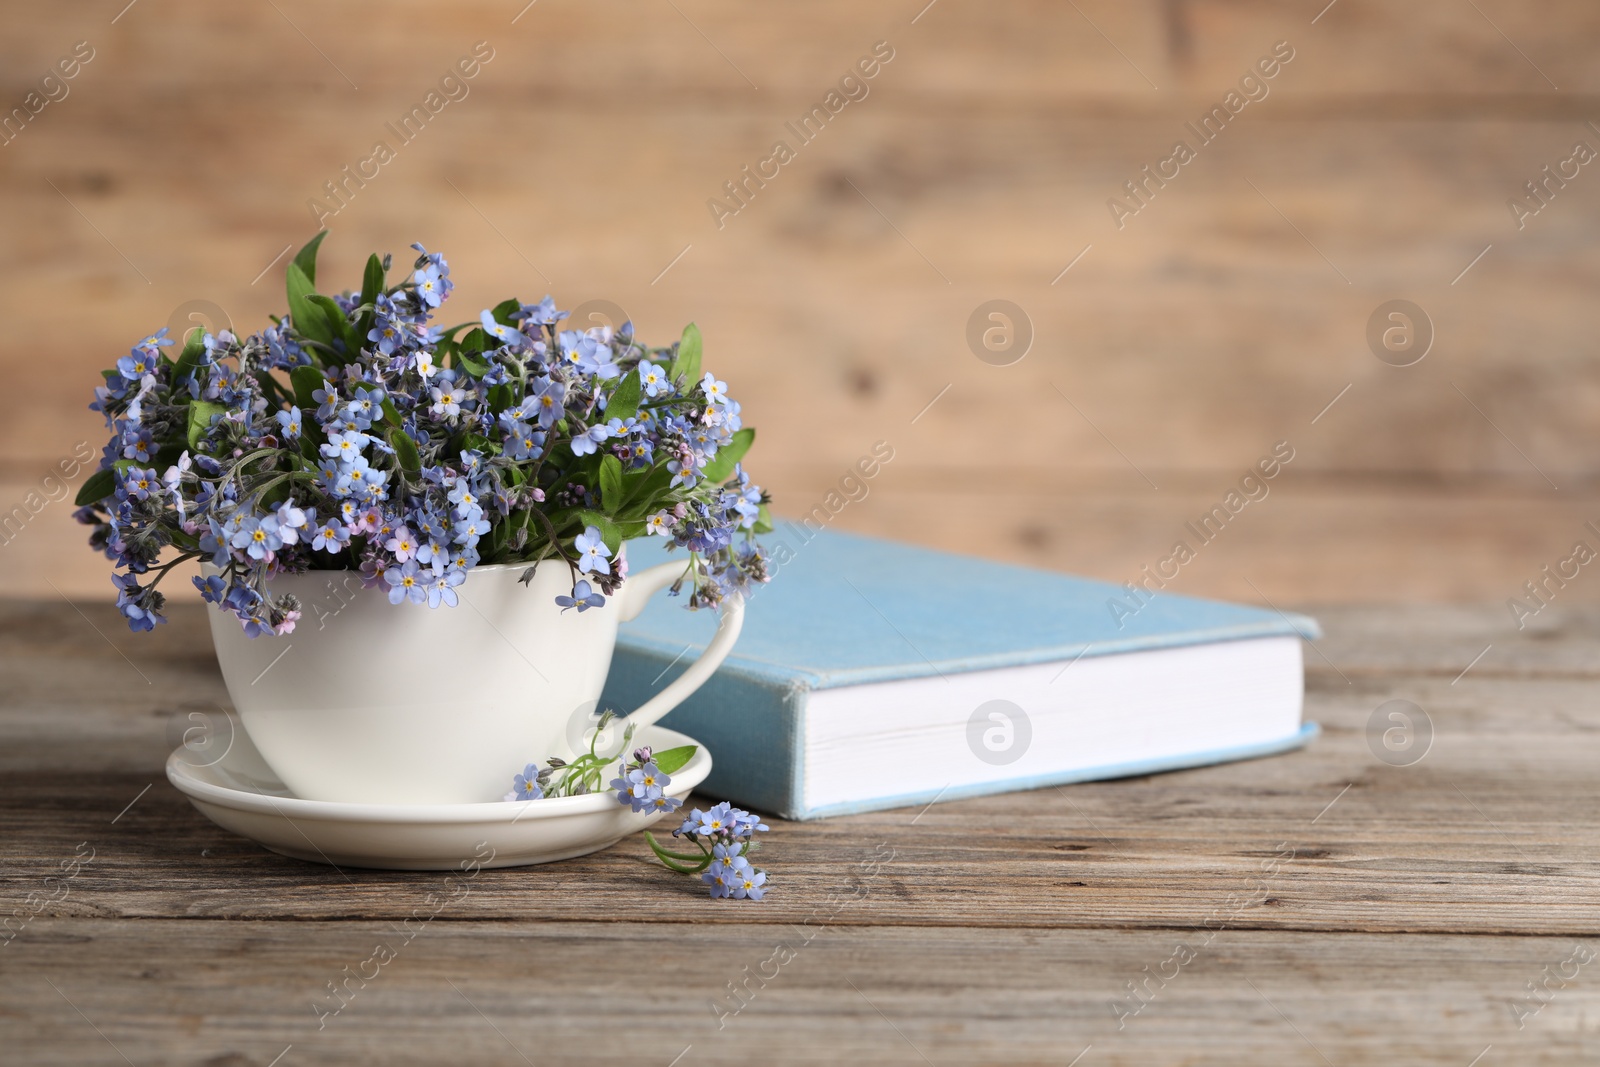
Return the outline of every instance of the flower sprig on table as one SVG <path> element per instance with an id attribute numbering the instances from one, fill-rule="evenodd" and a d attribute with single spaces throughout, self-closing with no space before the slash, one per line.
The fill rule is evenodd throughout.
<path id="1" fill-rule="evenodd" d="M 634 813 L 672 813 L 681 809 L 682 801 L 667 795 L 672 773 L 686 766 L 698 748 L 690 744 L 656 752 L 647 745 L 634 750 L 629 761 L 598 755 L 597 746 L 614 716 L 609 710 L 602 715 L 591 737 L 588 751 L 569 762 L 556 757 L 549 758 L 544 769 L 530 763 L 515 778 L 504 801 L 523 801 L 596 792 L 607 768 L 616 766 L 618 776 L 609 783 L 617 802 L 631 807 Z M 748 857 L 760 846 L 753 834 L 770 829 L 757 816 L 724 802 L 704 812 L 696 808 L 673 834 L 698 848 L 696 854 L 665 849 L 648 830 L 644 834 L 654 854 L 669 869 L 689 875 L 698 874 L 713 898 L 763 900 L 768 878 L 766 871 L 752 865 Z M 634 733 L 631 724 L 623 733 L 622 748 L 626 749 Z"/>
<path id="2" fill-rule="evenodd" d="M 663 864 L 680 873 L 699 874 L 702 882 L 708 885 L 713 898 L 763 899 L 767 880 L 766 870 L 751 865 L 748 856 L 760 846 L 753 834 L 770 829 L 757 816 L 723 802 L 704 812 L 697 808 L 673 834 L 674 838 L 685 839 L 699 848 L 699 856 L 670 851 L 660 845 L 648 830 L 645 835 L 652 849 Z"/>
<path id="3" fill-rule="evenodd" d="M 367 585 L 387 589 L 390 601 L 453 607 L 466 575 L 478 564 L 562 561 L 572 573 L 573 593 L 557 601 L 580 612 L 602 606 L 627 577 L 620 544 L 632 536 L 661 535 L 690 553 L 688 606 L 716 606 L 726 594 L 767 578 L 766 560 L 752 536 L 771 529 L 764 495 L 739 462 L 754 440 L 725 384 L 701 369 L 701 337 L 692 323 L 671 348 L 646 348 L 634 339 L 631 324 L 572 331 L 550 297 L 531 305 L 508 299 L 470 321 L 443 328 L 430 321 L 454 288 L 445 258 L 418 245 L 414 266 L 390 283 L 390 258 L 369 257 L 361 290 L 328 297 L 314 290 L 319 233 L 286 268 L 289 315 L 250 337 L 192 330 L 175 360 L 161 351 L 175 343 L 161 331 L 142 340 L 104 376 L 91 408 L 103 412 L 111 435 L 98 470 L 79 492 L 77 518 L 95 528 L 90 541 L 117 564 L 118 605 L 133 630 L 149 630 L 164 619 L 160 579 L 185 559 L 208 560 L 219 572 L 195 580 L 203 598 L 237 615 L 249 635 L 291 632 L 303 606 L 268 589 L 272 575 L 315 569 L 359 570 Z"/>

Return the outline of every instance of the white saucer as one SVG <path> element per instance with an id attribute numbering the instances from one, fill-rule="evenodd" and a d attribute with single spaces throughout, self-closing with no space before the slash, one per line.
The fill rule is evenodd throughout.
<path id="1" fill-rule="evenodd" d="M 198 766 L 193 750 L 180 746 L 166 761 L 167 778 L 210 820 L 283 855 L 335 866 L 411 870 L 459 870 L 541 864 L 596 852 L 658 821 L 663 815 L 638 813 L 617 802 L 612 792 L 528 801 L 442 805 L 386 805 L 312 801 L 293 796 L 266 764 L 242 728 L 235 725 L 227 752 L 213 762 Z M 672 776 L 668 794 L 682 800 L 711 772 L 712 760 L 704 746 L 684 735 L 657 725 L 641 729 L 636 741 L 660 750 L 686 744 L 699 746 L 691 761 Z"/>

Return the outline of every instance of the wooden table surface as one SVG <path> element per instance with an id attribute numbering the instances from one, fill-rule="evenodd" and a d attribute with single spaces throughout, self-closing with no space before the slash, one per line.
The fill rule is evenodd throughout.
<path id="1" fill-rule="evenodd" d="M 591 857 L 543 867 L 481 872 L 332 1016 L 329 984 L 359 970 L 409 915 L 428 915 L 444 890 L 442 874 L 339 870 L 283 858 L 206 822 L 161 776 L 172 717 L 227 702 L 199 611 L 184 609 L 153 637 L 126 634 L 106 605 L 14 600 L 0 606 L 0 914 L 39 912 L 0 947 L 0 1061 L 36 1064 L 624 1064 L 1336 1064 L 1569 1064 L 1600 1057 L 1600 972 L 1596 878 L 1600 610 L 1548 608 L 1519 635 L 1498 606 L 1334 608 L 1318 612 L 1328 635 L 1307 652 L 1308 715 L 1326 731 L 1309 749 L 1273 759 L 799 824 L 774 820 L 764 853 L 775 887 L 764 903 L 717 902 L 655 865 L 637 836 Z M 1432 742 L 1380 760 L 1371 738 L 1391 725 L 1377 709 L 1395 698 L 1415 702 L 1431 721 Z M 93 852 L 65 886 L 45 879 Z"/>

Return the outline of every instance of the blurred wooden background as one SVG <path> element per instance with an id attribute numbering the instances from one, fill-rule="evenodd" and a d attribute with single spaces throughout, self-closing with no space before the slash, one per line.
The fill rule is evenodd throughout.
<path id="1" fill-rule="evenodd" d="M 358 160 L 480 40 L 495 58 L 332 219 L 320 278 L 357 280 L 364 256 L 420 240 L 452 257 L 457 320 L 506 296 L 613 301 L 663 343 L 697 320 L 714 367 L 761 430 L 752 466 L 787 515 L 806 513 L 876 440 L 890 441 L 896 456 L 837 526 L 1125 581 L 1154 560 L 1278 440 L 1292 442 L 1295 461 L 1174 583 L 1175 590 L 1259 601 L 1504 599 L 1568 552 L 1600 510 L 1590 433 L 1599 402 L 1594 341 L 1600 166 L 1586 166 L 1520 231 L 1505 203 L 1582 140 L 1600 148 L 1600 10 L 1588 2 L 1171 0 L 795 2 L 509 0 L 452 4 L 94 2 L 10 7 L 0 39 L 0 105 L 9 111 L 80 40 L 94 57 L 0 154 L 0 349 L 9 401 L 0 424 L 0 506 L 23 502 L 54 461 L 102 433 L 85 404 L 98 372 L 189 301 L 211 301 L 247 330 L 282 306 L 280 251 L 315 231 L 307 201 Z M 106 571 L 57 502 L 0 547 L 0 593 L 111 595 Z M 895 51 L 869 88 L 719 231 L 705 202 L 769 148 L 880 40 Z M 1153 164 L 1279 40 L 1296 58 L 1121 231 L 1105 205 L 1144 164 Z M 1379 362 L 1365 342 L 1368 315 L 1395 297 L 1418 302 L 1437 330 L 1427 358 L 1405 369 Z M 1035 335 L 1027 357 L 1008 367 L 980 362 L 966 342 L 969 315 L 995 297 L 1023 307 Z M 1560 596 L 1600 599 L 1600 579 L 1583 574 Z"/>

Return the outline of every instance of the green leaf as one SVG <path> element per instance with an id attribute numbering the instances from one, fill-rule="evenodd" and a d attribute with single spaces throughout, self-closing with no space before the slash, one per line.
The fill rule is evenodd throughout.
<path id="1" fill-rule="evenodd" d="M 111 495 L 115 488 L 115 472 L 113 468 L 107 468 L 94 472 L 81 486 L 75 499 L 75 506 L 80 507 L 96 503 Z"/>
<path id="2" fill-rule="evenodd" d="M 521 308 L 521 302 L 513 297 L 496 305 L 492 310 L 491 314 L 495 321 L 503 325 L 514 326 L 515 322 L 514 316 Z"/>
<path id="3" fill-rule="evenodd" d="M 669 775 L 675 773 L 687 764 L 693 757 L 697 751 L 697 745 L 685 745 L 653 753 L 652 760 L 662 773 Z"/>
<path id="4" fill-rule="evenodd" d="M 395 428 L 401 428 L 403 425 L 403 421 L 391 400 L 386 397 L 382 403 L 383 418 L 386 424 Z"/>
<path id="5" fill-rule="evenodd" d="M 644 512 L 640 512 L 636 515 L 630 515 L 638 509 L 634 505 L 639 494 L 649 481 L 652 471 L 649 467 L 624 469 L 621 476 L 619 500 L 607 500 L 606 505 L 611 514 L 620 520 L 632 517 L 643 517 Z"/>
<path id="6" fill-rule="evenodd" d="M 601 460 L 599 471 L 599 481 L 602 505 L 613 511 L 617 510 L 623 502 L 621 463 L 615 455 L 608 453 Z"/>
<path id="7" fill-rule="evenodd" d="M 642 393 L 642 387 L 638 371 L 634 370 L 625 375 L 618 384 L 607 404 L 605 414 L 607 418 L 625 419 L 636 416 Z"/>
<path id="8" fill-rule="evenodd" d="M 181 353 L 174 367 L 170 380 L 173 386 L 181 386 L 189 379 L 205 352 L 203 341 L 204 330 L 198 326 L 190 330 L 185 339 Z"/>
<path id="9" fill-rule="evenodd" d="M 481 327 L 475 327 L 458 342 L 460 350 L 467 353 L 481 353 L 490 347 L 488 335 Z"/>
<path id="10" fill-rule="evenodd" d="M 364 272 L 364 278 L 361 299 L 362 304 L 373 304 L 378 296 L 385 290 L 385 273 L 380 257 L 374 253 L 369 256 Z"/>
<path id="11" fill-rule="evenodd" d="M 695 323 L 690 323 L 685 329 L 679 344 L 677 353 L 670 369 L 670 376 L 676 380 L 681 376 L 691 385 L 700 377 L 702 347 L 702 336 Z"/>
<path id="12" fill-rule="evenodd" d="M 758 507 L 758 518 L 753 527 L 753 532 L 758 535 L 772 533 L 775 528 L 767 505 L 763 504 Z"/>
<path id="13" fill-rule="evenodd" d="M 747 427 L 734 434 L 729 444 L 721 447 L 714 458 L 703 467 L 703 476 L 713 484 L 721 484 L 731 477 L 735 466 L 749 450 L 755 438 L 755 428 Z"/>
<path id="14" fill-rule="evenodd" d="M 452 361 L 454 366 L 464 371 L 469 375 L 475 378 L 480 378 L 489 371 L 487 365 L 464 354 L 457 354 Z"/>
<path id="15" fill-rule="evenodd" d="M 663 465 L 629 472 L 624 477 L 626 500 L 622 512 L 617 516 L 620 521 L 631 521 L 644 518 L 647 514 L 673 501 L 667 496 L 673 474 Z"/>
<path id="16" fill-rule="evenodd" d="M 297 264 L 292 263 L 287 270 L 287 294 L 290 313 L 295 329 L 309 339 L 327 345 L 331 344 L 333 337 L 332 326 L 326 319 L 321 309 L 310 300 L 316 293 L 310 280 Z"/>
<path id="17" fill-rule="evenodd" d="M 359 354 L 361 342 L 343 310 L 331 297 L 319 294 L 309 296 L 310 302 L 321 310 L 330 328 L 332 337 L 342 342 L 348 356 L 353 360 Z"/>
<path id="18" fill-rule="evenodd" d="M 394 449 L 401 469 L 411 474 L 420 472 L 420 456 L 414 441 L 400 428 L 392 426 L 386 436 L 389 443 Z"/>
<path id="19" fill-rule="evenodd" d="M 512 407 L 515 402 L 515 393 L 509 384 L 503 384 L 490 388 L 488 395 L 488 400 L 491 412 L 498 414 Z"/>
<path id="20" fill-rule="evenodd" d="M 381 259 L 375 254 L 371 254 L 366 264 L 360 304 L 370 309 L 362 313 L 357 329 L 358 336 L 364 339 L 373 328 L 375 321 L 375 310 L 371 309 L 378 295 L 384 293 L 385 275 Z"/>
<path id="21" fill-rule="evenodd" d="M 323 370 L 314 366 L 297 366 L 290 371 L 290 377 L 294 392 L 296 403 L 304 412 L 314 412 L 319 405 L 314 396 L 314 392 L 324 386 L 326 379 Z"/>
<path id="22" fill-rule="evenodd" d="M 316 262 L 319 246 L 328 234 L 328 230 L 322 230 L 309 241 L 296 255 L 291 265 L 299 268 L 309 282 L 314 284 L 316 273 Z"/>
<path id="23" fill-rule="evenodd" d="M 189 417 L 187 427 L 187 441 L 191 449 L 196 447 L 215 417 L 223 415 L 227 409 L 223 404 L 196 400 L 189 405 Z"/>

